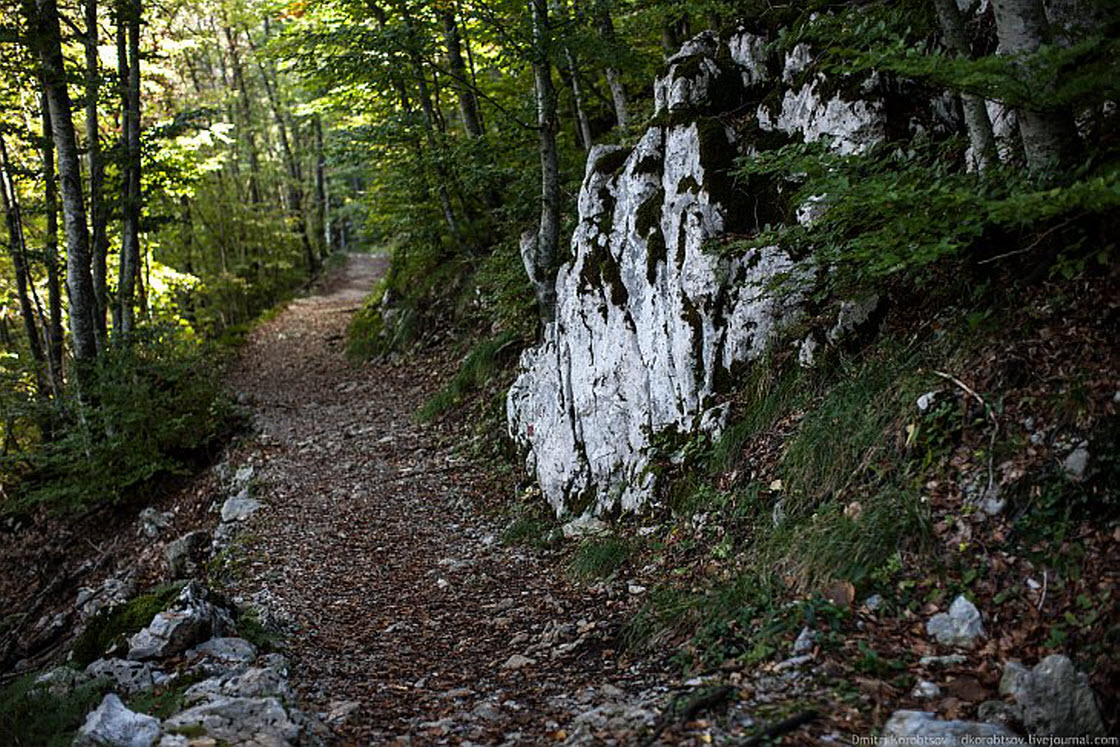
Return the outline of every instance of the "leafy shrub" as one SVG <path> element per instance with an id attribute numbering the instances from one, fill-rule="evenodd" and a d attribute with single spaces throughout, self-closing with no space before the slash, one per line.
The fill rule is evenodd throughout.
<path id="1" fill-rule="evenodd" d="M 456 405 L 468 394 L 483 389 L 499 368 L 503 360 L 512 360 L 512 356 L 502 357 L 514 348 L 519 336 L 512 332 L 506 332 L 494 338 L 485 340 L 476 345 L 465 357 L 457 373 L 439 392 L 426 402 L 419 412 L 419 417 L 424 420 L 430 420 L 442 412 Z"/>
<path id="2" fill-rule="evenodd" d="M 105 350 L 91 371 L 80 397 L 65 399 L 70 410 L 54 414 L 63 425 L 24 454 L 4 459 L 3 468 L 8 474 L 17 473 L 23 478 L 14 499 L 5 508 L 10 510 L 38 503 L 64 510 L 127 498 L 158 476 L 183 472 L 212 453 L 232 434 L 239 420 L 235 407 L 222 390 L 220 377 L 214 376 L 215 346 L 188 339 L 172 327 L 142 328 L 131 345 Z"/>

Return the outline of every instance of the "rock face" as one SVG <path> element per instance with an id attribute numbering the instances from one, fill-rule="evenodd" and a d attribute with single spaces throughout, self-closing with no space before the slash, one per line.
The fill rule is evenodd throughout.
<path id="1" fill-rule="evenodd" d="M 158 718 L 130 711 L 114 693 L 105 696 L 99 707 L 87 716 L 73 743 L 77 747 L 151 747 L 161 736 L 161 726 Z"/>
<path id="2" fill-rule="evenodd" d="M 632 149 L 598 146 L 590 153 L 578 202 L 579 220 L 571 242 L 571 257 L 558 271 L 556 320 L 546 328 L 542 345 L 523 353 L 520 374 L 507 396 L 509 434 L 527 451 L 527 465 L 558 515 L 600 514 L 637 509 L 649 496 L 653 481 L 646 470 L 653 433 L 719 433 L 728 415 L 716 398 L 734 366 L 759 358 L 776 333 L 797 318 L 800 300 L 798 292 L 770 293 L 764 287 L 781 277 L 807 273 L 779 248 L 761 248 L 734 259 L 720 259 L 703 250 L 706 242 L 724 232 L 748 230 L 776 217 L 758 213 L 781 202 L 776 194 L 749 196 L 737 188 L 728 172 L 738 154 L 758 151 L 756 140 L 832 139 L 833 147 L 844 153 L 861 151 L 882 136 L 884 113 L 867 86 L 867 101 L 848 102 L 826 96 L 816 77 L 793 92 L 788 86 L 807 61 L 792 53 L 783 65 L 767 57 L 765 39 L 745 32 L 721 40 L 708 31 L 685 44 L 655 86 L 656 122 Z M 734 131 L 718 115 L 732 110 L 752 112 L 751 101 L 760 113 Z M 777 113 L 768 111 L 762 99 L 782 101 Z"/>

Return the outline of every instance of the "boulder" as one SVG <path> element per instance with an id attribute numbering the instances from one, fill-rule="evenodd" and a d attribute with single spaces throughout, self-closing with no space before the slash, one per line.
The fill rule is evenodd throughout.
<path id="1" fill-rule="evenodd" d="M 215 633 L 220 634 L 233 626 L 227 612 L 216 607 L 207 600 L 205 591 L 197 582 L 193 581 L 186 585 L 169 608 L 157 614 L 150 624 L 129 639 L 129 659 L 139 661 L 164 658 L 181 653 Z"/>
<path id="2" fill-rule="evenodd" d="M 139 516 L 140 526 L 138 531 L 141 535 L 150 539 L 158 538 L 163 531 L 172 525 L 175 515 L 171 512 L 160 512 L 154 508 L 149 507 L 142 510 Z"/>
<path id="3" fill-rule="evenodd" d="M 901 710 L 895 712 L 884 726 L 880 744 L 884 747 L 900 747 L 917 744 L 936 744 L 942 747 L 958 747 L 981 743 L 1011 745 L 1027 745 L 1024 741 L 1002 726 L 987 723 L 937 719 L 932 712 Z"/>
<path id="4" fill-rule="evenodd" d="M 110 659 L 98 659 L 86 667 L 85 674 L 92 678 L 104 678 L 113 683 L 114 690 L 124 694 L 129 694 L 152 688 L 167 681 L 168 676 L 148 663 L 114 658 Z"/>
<path id="5" fill-rule="evenodd" d="M 943 645 L 972 650 L 978 638 L 984 635 L 980 612 L 966 597 L 960 595 L 953 602 L 948 613 L 937 613 L 927 623 L 927 633 Z"/>
<path id="6" fill-rule="evenodd" d="M 171 577 L 179 577 L 189 573 L 193 570 L 193 561 L 196 554 L 208 544 L 210 536 L 206 530 L 197 530 L 188 533 L 167 544 L 163 551 L 164 562 Z"/>
<path id="7" fill-rule="evenodd" d="M 201 732 L 214 739 L 234 745 L 252 744 L 267 747 L 293 744 L 300 736 L 302 730 L 276 697 L 248 698 L 217 696 L 169 718 L 164 724 L 167 731 L 184 731 Z"/>
<path id="8" fill-rule="evenodd" d="M 90 677 L 84 672 L 65 666 L 58 666 L 39 675 L 34 681 L 35 691 L 46 694 L 52 697 L 62 697 L 70 693 L 77 687 L 89 681 Z"/>
<path id="9" fill-rule="evenodd" d="M 1094 695 L 1086 675 L 1077 671 L 1069 658 L 1058 653 L 1045 658 L 1030 670 L 1015 662 L 1009 662 L 1000 683 L 1000 693 L 1013 699 L 1017 707 L 1020 720 L 1031 734 L 1058 736 L 1103 736 L 1106 732 Z"/>
<path id="10" fill-rule="evenodd" d="M 116 694 L 107 694 L 95 711 L 88 714 L 73 743 L 77 747 L 151 747 L 161 736 L 160 719 L 128 710 Z"/>

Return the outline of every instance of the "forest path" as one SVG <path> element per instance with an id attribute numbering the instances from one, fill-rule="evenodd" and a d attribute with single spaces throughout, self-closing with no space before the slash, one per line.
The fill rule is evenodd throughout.
<path id="1" fill-rule="evenodd" d="M 327 278 L 315 295 L 298 300 L 253 332 L 231 381 L 253 407 L 258 435 L 254 456 L 257 494 L 268 508 L 256 514 L 242 541 L 247 560 L 233 591 L 281 618 L 293 631 L 287 642 L 294 665 L 294 681 L 308 706 L 323 713 L 353 710 L 335 726 L 339 744 L 381 744 L 408 737 L 421 743 L 539 743 L 551 737 L 576 714 L 587 709 L 602 685 L 638 685 L 646 675 L 621 661 L 611 647 L 616 631 L 600 618 L 633 604 L 624 594 L 569 583 L 554 557 L 501 544 L 496 527 L 471 507 L 488 485 L 469 463 L 437 446 L 433 429 L 418 424 L 413 413 L 430 393 L 431 379 L 409 365 L 349 365 L 344 355 L 347 323 L 388 262 L 385 258 L 353 254 Z"/>

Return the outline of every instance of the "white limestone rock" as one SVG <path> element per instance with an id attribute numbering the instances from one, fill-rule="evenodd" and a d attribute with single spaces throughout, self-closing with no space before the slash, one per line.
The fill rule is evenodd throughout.
<path id="1" fill-rule="evenodd" d="M 130 638 L 128 658 L 135 661 L 166 658 L 183 652 L 214 634 L 220 635 L 233 626 L 227 613 L 209 602 L 203 589 L 196 581 L 186 585 L 169 608 L 157 614 L 149 625 Z"/>
<path id="2" fill-rule="evenodd" d="M 167 731 L 197 731 L 213 739 L 236 745 L 243 744 L 274 746 L 294 744 L 301 736 L 302 729 L 276 697 L 248 698 L 218 696 L 169 718 L 164 725 Z"/>
<path id="3" fill-rule="evenodd" d="M 927 633 L 943 645 L 966 649 L 974 648 L 979 637 L 984 635 L 980 612 L 966 597 L 960 595 L 953 602 L 948 613 L 937 613 L 927 623 Z"/>
<path id="4" fill-rule="evenodd" d="M 139 692 L 154 687 L 167 681 L 169 676 L 145 662 L 114 659 L 98 659 L 86 667 L 85 674 L 91 678 L 103 678 L 110 681 L 117 692 L 128 694 Z"/>
<path id="5" fill-rule="evenodd" d="M 116 694 L 107 694 L 98 708 L 88 714 L 73 743 L 74 747 L 150 747 L 160 738 L 161 728 L 159 719 L 129 710 Z"/>

